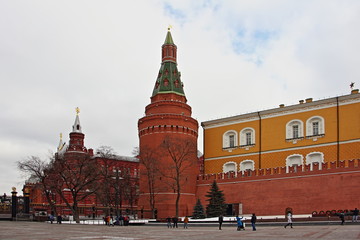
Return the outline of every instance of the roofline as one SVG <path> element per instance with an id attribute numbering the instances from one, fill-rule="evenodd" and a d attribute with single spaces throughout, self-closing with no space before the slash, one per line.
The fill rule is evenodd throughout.
<path id="1" fill-rule="evenodd" d="M 278 108 L 274 108 L 266 110 L 259 111 L 243 114 L 222 118 L 218 118 L 218 119 L 201 122 L 201 126 L 204 128 L 209 127 L 212 125 L 217 124 L 228 122 L 226 125 L 236 124 L 232 122 L 234 122 L 238 120 L 246 119 L 259 118 L 259 115 L 262 116 L 270 114 L 280 113 L 303 108 L 306 106 L 307 107 L 319 105 L 323 104 L 327 104 L 335 102 L 340 101 L 344 101 L 344 100 L 360 98 L 360 93 L 356 92 L 350 94 L 324 99 L 313 101 L 312 102 L 312 98 L 308 98 L 306 99 L 307 101 L 302 103 L 286 106 L 282 104 L 280 104 Z"/>

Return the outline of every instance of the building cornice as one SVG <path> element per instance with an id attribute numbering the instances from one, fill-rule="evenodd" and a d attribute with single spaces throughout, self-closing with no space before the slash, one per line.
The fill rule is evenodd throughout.
<path id="1" fill-rule="evenodd" d="M 276 108 L 262 111 L 245 114 L 224 118 L 202 122 L 201 125 L 204 129 L 207 129 L 219 127 L 232 125 L 240 123 L 249 122 L 259 120 L 259 114 L 262 119 L 264 119 L 276 117 L 299 113 L 307 112 L 322 109 L 329 108 L 337 106 L 338 103 L 340 106 L 349 104 L 360 103 L 360 94 L 356 93 L 358 94 L 353 94 L 330 98 L 321 100 L 283 107 Z"/>

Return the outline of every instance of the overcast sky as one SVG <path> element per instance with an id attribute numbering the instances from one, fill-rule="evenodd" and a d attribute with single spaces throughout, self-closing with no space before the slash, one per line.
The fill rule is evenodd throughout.
<path id="1" fill-rule="evenodd" d="M 161 46 L 164 42 L 168 25 L 173 25 L 171 32 L 178 49 L 178 68 L 181 72 L 188 103 L 193 108 L 193 115 L 199 122 L 277 107 L 281 104 L 289 105 L 297 104 L 299 100 L 311 97 L 316 100 L 350 93 L 349 83 L 354 81 L 357 89 L 360 83 L 360 1 L 342 0 L 274 0 L 194 1 L 190 0 L 168 1 L 155 0 L 113 1 L 96 1 L 0 0 L 0 192 L 10 193 L 12 185 L 21 190 L 24 181 L 16 167 L 16 161 L 34 155 L 45 159 L 49 152 L 55 152 L 59 141 L 59 134 L 63 133 L 65 142 L 69 140 L 68 136 L 75 119 L 75 108 L 80 107 L 80 118 L 86 147 L 95 149 L 103 145 L 111 146 L 120 155 L 130 156 L 134 147 L 138 146 L 137 122 L 144 114 L 145 106 L 150 103 L 150 98 L 161 63 Z M 199 137 L 199 150 L 203 151 L 201 127 Z"/>

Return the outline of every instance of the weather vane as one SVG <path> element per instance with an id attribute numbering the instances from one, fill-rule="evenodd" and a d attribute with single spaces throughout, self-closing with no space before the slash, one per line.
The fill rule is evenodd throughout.
<path id="1" fill-rule="evenodd" d="M 351 82 L 350 86 L 351 90 L 353 90 L 355 82 Z"/>
<path id="2" fill-rule="evenodd" d="M 76 107 L 76 111 L 77 115 L 79 115 L 80 111 L 79 107 Z"/>

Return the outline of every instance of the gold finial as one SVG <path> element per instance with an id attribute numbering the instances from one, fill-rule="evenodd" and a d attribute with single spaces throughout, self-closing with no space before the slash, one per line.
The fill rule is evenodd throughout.
<path id="1" fill-rule="evenodd" d="M 60 140 L 62 140 L 62 133 L 60 133 Z"/>
<path id="2" fill-rule="evenodd" d="M 172 27 L 173 26 L 169 24 L 168 29 L 169 32 L 170 30 Z"/>
<path id="3" fill-rule="evenodd" d="M 80 111 L 79 107 L 76 107 L 76 111 L 77 115 L 79 115 Z"/>
<path id="4" fill-rule="evenodd" d="M 16 190 L 16 188 L 14 187 L 12 187 L 12 191 L 15 192 Z"/>

